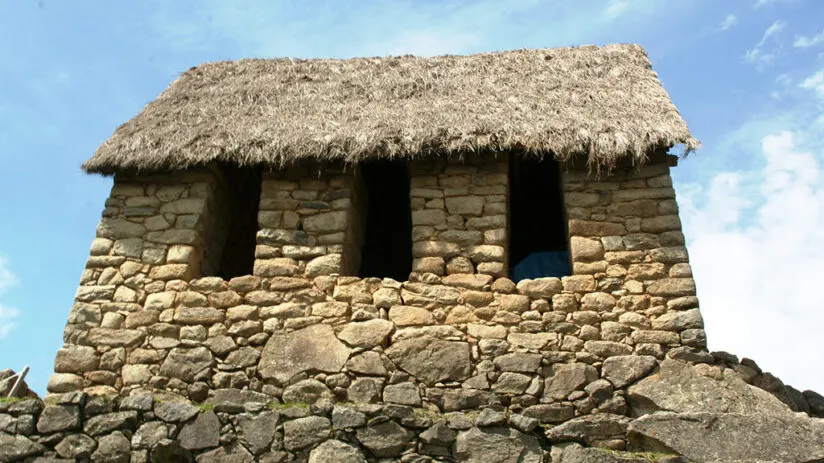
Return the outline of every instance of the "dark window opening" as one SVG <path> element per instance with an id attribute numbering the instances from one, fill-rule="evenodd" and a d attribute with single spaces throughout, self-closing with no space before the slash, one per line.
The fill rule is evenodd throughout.
<path id="1" fill-rule="evenodd" d="M 224 170 L 227 191 L 225 209 L 225 218 L 226 236 L 216 274 L 226 280 L 238 276 L 251 275 L 253 271 L 258 223 L 258 213 L 261 190 L 261 173 L 259 168 L 241 167 L 229 167 Z"/>
<path id="2" fill-rule="evenodd" d="M 547 156 L 542 159 L 526 159 L 520 156 L 512 156 L 510 163 L 510 237 L 509 241 L 510 277 L 515 281 L 528 278 L 551 277 L 558 277 L 570 275 L 567 230 L 561 190 L 559 163 Z"/>
<path id="3" fill-rule="evenodd" d="M 362 163 L 361 169 L 365 190 L 364 244 L 362 248 L 360 277 L 388 277 L 400 281 L 407 281 L 412 265 L 412 257 L 410 189 L 410 181 L 406 164 L 402 161 L 379 160 Z"/>

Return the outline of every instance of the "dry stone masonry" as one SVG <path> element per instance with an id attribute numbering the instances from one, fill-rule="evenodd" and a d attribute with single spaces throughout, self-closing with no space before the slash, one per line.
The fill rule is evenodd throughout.
<path id="1" fill-rule="evenodd" d="M 562 178 L 572 269 L 571 276 L 511 281 L 508 273 L 508 165 L 505 157 L 483 156 L 472 162 L 417 161 L 410 164 L 413 270 L 407 281 L 355 276 L 363 240 L 362 189 L 357 168 L 301 166 L 262 173 L 253 266 L 248 274 L 227 279 L 216 275 L 227 244 L 227 182 L 220 169 L 198 169 L 170 174 L 116 177 L 70 314 L 45 403 L 36 399 L 0 403 L 0 461 L 258 461 L 265 462 L 466 461 L 470 462 L 627 461 L 602 450 L 653 450 L 674 455 L 714 457 L 665 436 L 701 431 L 692 425 L 724 412 L 731 428 L 764 412 L 799 439 L 824 439 L 821 424 L 809 425 L 793 412 L 824 417 L 824 398 L 808 390 L 802 393 L 761 372 L 753 362 L 708 350 L 667 163 L 661 162 L 596 178 L 584 171 L 566 170 Z M 786 461 L 809 461 L 789 452 Z"/>

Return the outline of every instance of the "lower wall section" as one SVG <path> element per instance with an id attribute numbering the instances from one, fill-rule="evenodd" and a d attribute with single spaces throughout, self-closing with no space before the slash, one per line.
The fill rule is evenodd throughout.
<path id="1" fill-rule="evenodd" d="M 0 434 L 0 461 L 16 461 L 42 455 L 42 461 L 54 461 L 149 462 L 268 462 L 307 461 L 311 462 L 432 461 L 428 456 L 443 461 L 511 461 L 541 463 L 549 452 L 549 445 L 538 419 L 493 408 L 473 412 L 441 414 L 423 409 L 397 405 L 379 405 L 333 404 L 327 401 L 285 404 L 270 402 L 271 398 L 255 392 L 225 389 L 216 391 L 205 403 L 197 404 L 173 396 L 136 394 L 121 400 L 88 396 L 84 393 L 69 393 L 48 397 L 47 404 L 35 399 L 0 405 L 0 428 L 13 427 L 17 435 Z M 521 456 L 512 460 L 507 455 Z"/>

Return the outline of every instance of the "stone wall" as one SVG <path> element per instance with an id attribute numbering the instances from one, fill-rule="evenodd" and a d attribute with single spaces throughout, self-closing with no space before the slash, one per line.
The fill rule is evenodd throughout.
<path id="1" fill-rule="evenodd" d="M 413 271 L 441 275 L 463 273 L 477 273 L 495 276 L 506 276 L 508 263 L 505 250 L 507 239 L 507 208 L 508 162 L 506 156 L 496 157 L 488 154 L 462 163 L 448 162 L 442 159 L 415 161 L 410 164 L 413 249 Z"/>
<path id="2" fill-rule="evenodd" d="M 491 394 L 523 406 L 552 403 L 567 417 L 599 407 L 580 402 L 584 387 L 601 376 L 600 366 L 608 356 L 635 354 L 661 359 L 666 355 L 697 360 L 705 355 L 705 337 L 667 167 L 661 163 L 596 181 L 577 171 L 563 173 L 574 275 L 523 281 L 517 285 L 500 274 L 505 267 L 507 163 L 500 159 L 484 158 L 473 163 L 452 164 L 437 160 L 414 163 L 411 172 L 416 270 L 407 282 L 345 276 L 356 263 L 362 237 L 362 221 L 359 215 L 359 177 L 335 167 L 302 166 L 263 176 L 254 274 L 225 281 L 217 277 L 196 278 L 215 241 L 225 187 L 218 169 L 139 178 L 117 178 L 71 311 L 49 389 L 54 392 L 107 388 L 117 391 L 146 386 L 184 391 L 226 387 L 250 388 L 277 396 L 292 383 L 313 377 L 345 400 L 352 382 L 375 391 L 370 401 L 382 400 L 382 388 L 394 381 L 416 386 L 422 401 L 451 409 L 454 389 L 462 390 L 458 402 L 484 402 Z M 300 344 L 303 331 L 332 343 L 319 352 L 336 352 L 341 361 L 293 371 L 283 365 L 267 368 L 267 346 Z M 450 360 L 443 371 L 419 371 L 407 359 L 442 351 Z M 565 392 L 547 393 L 543 384 L 558 376 L 559 368 L 586 379 Z M 350 368 L 354 358 L 371 360 L 366 371 Z M 366 331 L 373 338 L 367 343 L 351 337 Z M 296 347 L 296 357 L 309 351 Z"/>
<path id="3" fill-rule="evenodd" d="M 259 212 L 259 226 L 254 274 L 262 277 L 287 276 L 305 273 L 310 276 L 333 273 L 354 274 L 359 268 L 362 239 L 362 226 L 356 206 L 361 191 L 358 185 L 361 179 L 353 172 L 345 173 L 342 167 L 307 164 L 291 167 L 286 170 L 266 173 L 263 180 Z"/>
<path id="4" fill-rule="evenodd" d="M 708 362 L 704 331 L 666 164 L 651 165 L 639 171 L 621 171 L 597 181 L 576 170 L 562 174 L 574 275 L 513 282 L 507 278 L 507 161 L 485 156 L 471 163 L 415 162 L 410 167 L 415 270 L 406 282 L 355 277 L 363 236 L 359 173 L 336 167 L 299 166 L 285 171 L 263 173 L 253 274 L 230 279 L 206 277 L 220 251 L 226 187 L 219 169 L 138 178 L 117 177 L 73 305 L 49 385 L 49 392 L 124 395 L 140 390 L 167 390 L 199 403 L 222 388 L 244 390 L 287 403 L 308 395 L 340 402 L 414 407 L 441 414 L 492 406 L 549 425 L 594 413 L 626 414 L 626 386 L 654 369 L 664 357 Z"/>

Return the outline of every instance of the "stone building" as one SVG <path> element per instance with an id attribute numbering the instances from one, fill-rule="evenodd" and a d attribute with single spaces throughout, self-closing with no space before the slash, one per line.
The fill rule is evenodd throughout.
<path id="1" fill-rule="evenodd" d="M 114 183 L 94 238 L 48 387 L 57 407 L 83 408 L 85 415 L 64 428 L 36 430 L 68 433 L 85 419 L 85 430 L 72 446 L 56 438 L 44 439 L 40 451 L 75 458 L 80 447 L 102 459 L 123 454 L 138 462 L 161 457 L 215 461 L 306 461 L 361 461 L 385 458 L 407 461 L 545 461 L 553 444 L 568 441 L 623 450 L 630 418 L 675 406 L 645 388 L 643 378 L 697 363 L 742 373 L 751 382 L 762 373 L 730 356 L 709 354 L 670 174 L 678 159 L 667 151 L 679 144 L 688 152 L 698 147 L 639 45 L 609 45 L 428 58 L 407 57 L 336 60 L 246 60 L 205 64 L 189 70 L 102 145 L 84 167 L 87 172 L 113 175 Z M 515 452 L 521 460 L 490 457 L 500 451 Z M 808 399 L 785 389 L 786 403 Z M 752 401 L 765 400 L 763 390 L 753 388 Z M 583 435 L 568 423 L 589 423 Z M 117 406 L 106 406 L 100 397 L 116 397 Z"/>

